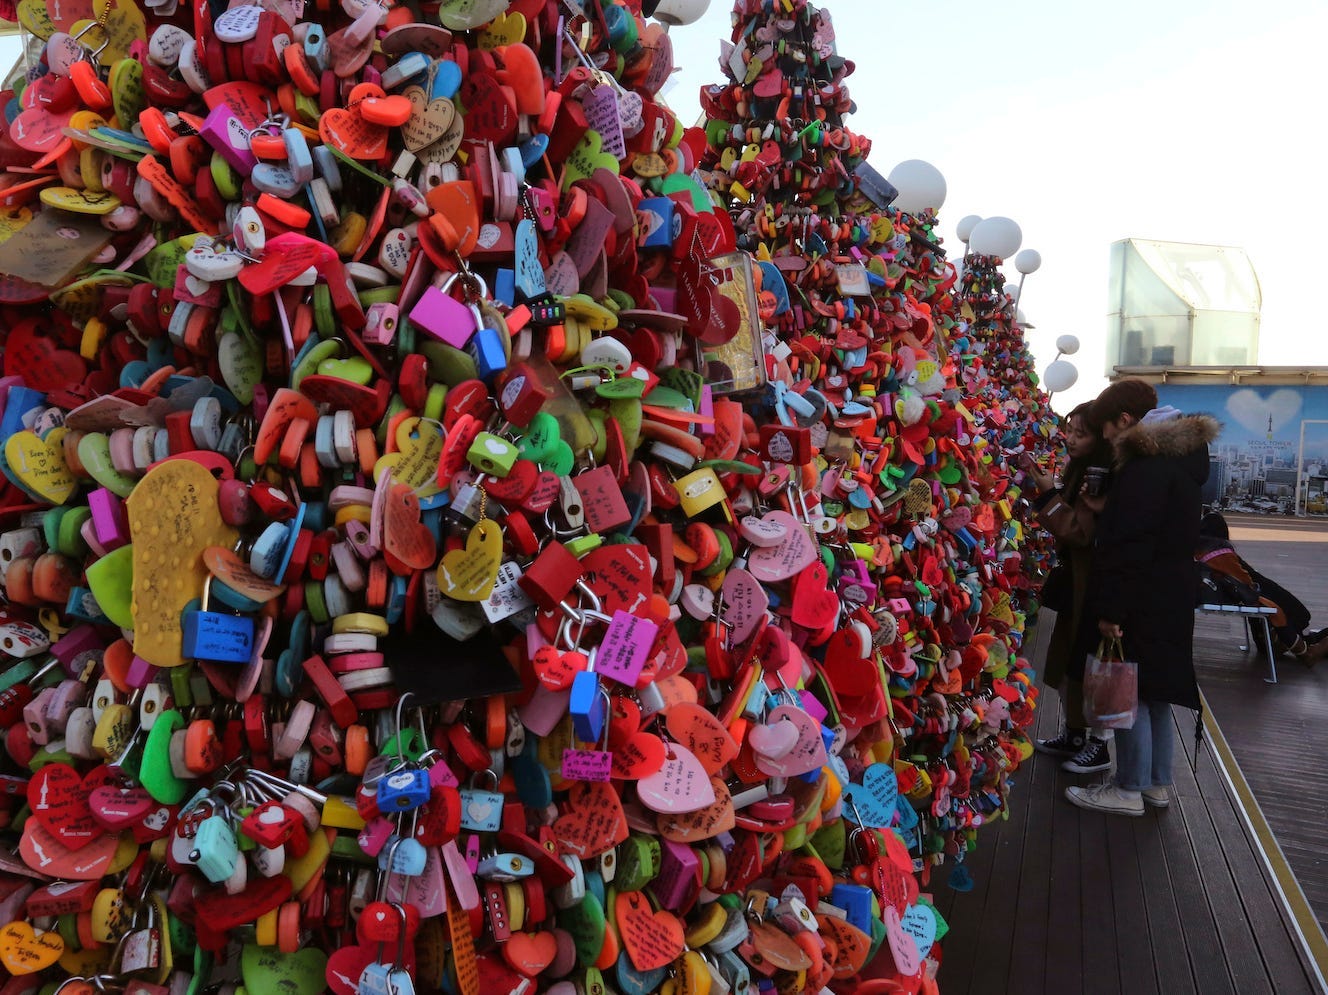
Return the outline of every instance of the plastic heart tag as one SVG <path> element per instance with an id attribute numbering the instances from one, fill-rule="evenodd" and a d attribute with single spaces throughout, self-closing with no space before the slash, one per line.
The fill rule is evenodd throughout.
<path id="1" fill-rule="evenodd" d="M 779 760 L 786 756 L 798 744 L 799 730 L 792 722 L 782 722 L 772 721 L 752 726 L 747 738 L 752 748 L 759 756 L 768 760 Z"/>
<path id="2" fill-rule="evenodd" d="M 885 922 L 888 944 L 899 975 L 912 976 L 919 971 L 921 964 L 921 957 L 918 946 L 913 937 L 903 930 L 900 917 L 894 907 L 887 905 L 883 910 L 883 918 Z"/>
<path id="3" fill-rule="evenodd" d="M 33 817 L 45 830 L 57 838 L 69 850 L 79 850 L 103 835 L 104 831 L 93 817 L 88 804 L 89 788 L 75 769 L 65 764 L 48 764 L 37 772 L 28 783 L 27 794 Z"/>
<path id="4" fill-rule="evenodd" d="M 791 749 L 780 758 L 765 757 L 758 752 L 756 759 L 757 767 L 768 775 L 790 777 L 818 770 L 828 761 L 820 724 L 803 710 L 793 705 L 781 705 L 770 713 L 767 724 L 786 723 L 797 729 L 797 738 Z"/>
<path id="5" fill-rule="evenodd" d="M 795 623 L 807 629 L 819 630 L 834 622 L 840 609 L 840 601 L 836 593 L 828 589 L 828 573 L 823 562 L 818 560 L 793 578 L 792 617 Z"/>
<path id="6" fill-rule="evenodd" d="M 681 955 L 684 947 L 684 933 L 682 925 L 672 913 L 664 910 L 654 911 L 649 900 L 643 893 L 634 891 L 616 895 L 614 914 L 623 944 L 633 965 L 640 971 L 648 971 L 668 966 Z"/>
<path id="7" fill-rule="evenodd" d="M 731 637 L 734 643 L 741 644 L 749 638 L 765 615 L 769 605 L 769 597 L 754 576 L 745 569 L 730 569 L 725 576 L 722 588 L 724 621 L 732 626 Z"/>
<path id="8" fill-rule="evenodd" d="M 937 922 L 933 911 L 927 905 L 910 905 L 901 920 L 901 929 L 911 937 L 917 945 L 920 956 L 925 958 L 933 945 L 937 930 Z"/>
<path id="9" fill-rule="evenodd" d="M 141 822 L 156 805 L 150 794 L 142 787 L 119 787 L 107 784 L 94 788 L 88 798 L 88 806 L 92 816 L 100 825 L 113 832 L 117 832 Z"/>
<path id="10" fill-rule="evenodd" d="M 666 724 L 670 736 L 694 754 L 708 774 L 713 775 L 738 755 L 738 745 L 723 724 L 707 709 L 695 703 L 683 703 L 672 707 L 667 711 Z"/>
<path id="11" fill-rule="evenodd" d="M 690 844 L 697 841 L 713 838 L 734 828 L 736 824 L 736 816 L 730 792 L 724 781 L 718 777 L 712 777 L 710 781 L 715 797 L 714 803 L 697 811 L 660 816 L 657 823 L 661 836 L 674 842 Z"/>
<path id="12" fill-rule="evenodd" d="M 618 791 L 609 784 L 597 782 L 576 782 L 571 789 L 565 812 L 554 822 L 553 829 L 556 838 L 580 859 L 585 860 L 608 851 L 627 838 L 628 830 Z"/>
<path id="13" fill-rule="evenodd" d="M 866 826 L 880 828 L 892 825 L 898 806 L 898 784 L 895 772 L 887 763 L 877 763 L 869 766 L 863 774 L 862 783 L 846 785 L 842 793 L 847 807 L 851 800 L 856 809 L 856 814 Z"/>
<path id="14" fill-rule="evenodd" d="M 241 969 L 245 987 L 252 992 L 280 992 L 284 995 L 318 995 L 326 985 L 326 974 L 329 962 L 326 954 L 316 947 L 307 947 L 294 953 L 284 953 L 274 947 L 245 944 L 241 959 Z"/>
<path id="15" fill-rule="evenodd" d="M 366 121 L 357 111 L 340 108 L 331 108 L 323 113 L 319 120 L 319 134 L 324 143 L 337 148 L 350 158 L 358 160 L 371 160 L 379 158 L 386 151 L 389 129 Z"/>
<path id="16" fill-rule="evenodd" d="M 384 506 L 384 551 L 392 559 L 412 570 L 423 570 L 433 565 L 437 552 L 435 538 L 429 527 L 421 521 L 419 499 L 408 484 L 394 484 L 389 490 Z"/>
<path id="17" fill-rule="evenodd" d="M 748 560 L 748 570 L 760 583 L 775 583 L 788 580 L 809 566 L 817 560 L 817 547 L 803 526 L 788 512 L 772 511 L 766 517 L 784 526 L 785 530 L 777 545 L 753 548 Z"/>
<path id="18" fill-rule="evenodd" d="M 469 602 L 478 602 L 487 598 L 493 589 L 501 561 L 503 546 L 502 531 L 496 523 L 486 519 L 477 524 L 469 532 L 465 548 L 446 553 L 436 570 L 440 592 L 455 600 Z"/>
<path id="19" fill-rule="evenodd" d="M 63 505 L 76 490 L 78 483 L 66 464 L 60 442 L 64 434 L 64 429 L 57 429 L 43 439 L 31 431 L 25 430 L 13 433 L 4 445 L 4 456 L 11 479 L 38 500 L 54 505 Z"/>
<path id="20" fill-rule="evenodd" d="M 14 921 L 0 928 L 0 962 L 11 975 L 20 976 L 36 973 L 55 963 L 64 951 L 64 942 L 59 934 L 53 930 L 39 934 L 35 933 L 31 924 L 25 921 Z"/>
<path id="21" fill-rule="evenodd" d="M 637 782 L 637 795 L 642 804 L 659 813 L 670 814 L 693 812 L 713 804 L 715 799 L 708 775 L 701 763 L 686 747 L 676 743 L 669 745 L 664 764 L 659 771 Z"/>

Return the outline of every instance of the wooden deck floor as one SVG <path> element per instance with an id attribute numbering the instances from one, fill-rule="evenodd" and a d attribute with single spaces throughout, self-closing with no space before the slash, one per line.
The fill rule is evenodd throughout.
<path id="1" fill-rule="evenodd" d="M 1260 806 L 1320 923 L 1328 930 L 1328 855 L 1324 851 L 1328 806 L 1328 660 L 1310 670 L 1288 658 L 1278 660 L 1278 686 L 1263 685 L 1263 671 L 1253 652 L 1243 653 L 1236 647 L 1244 641 L 1243 625 L 1234 619 L 1202 617 L 1196 626 L 1196 665 L 1204 693 Z M 1232 519 L 1233 539 L 1242 556 L 1261 572 L 1293 592 L 1311 609 L 1314 628 L 1328 625 L 1328 525 L 1250 518 Z"/>
<path id="2" fill-rule="evenodd" d="M 1092 995 L 1114 993 L 1308 993 L 1321 991 L 1313 964 L 1257 840 L 1228 784 L 1212 746 L 1205 746 L 1194 769 L 1192 716 L 1177 710 L 1176 786 L 1171 808 L 1131 818 L 1084 812 L 1063 799 L 1066 785 L 1095 781 L 1061 771 L 1058 759 L 1039 755 L 1019 771 L 1008 821 L 983 828 L 968 867 L 976 885 L 970 893 L 953 893 L 942 874 L 932 888 L 937 907 L 951 925 L 939 979 L 943 995 Z M 1311 869 L 1311 839 L 1322 839 L 1327 793 L 1308 786 L 1292 796 L 1266 776 L 1278 769 L 1264 724 L 1280 723 L 1312 765 L 1311 743 L 1328 744 L 1328 675 L 1284 663 L 1282 685 L 1265 686 L 1259 668 L 1238 649 L 1240 629 L 1222 619 L 1200 621 L 1201 684 L 1257 796 L 1284 800 L 1284 811 L 1267 813 L 1293 867 Z M 1054 735 L 1058 722 L 1056 695 L 1048 692 L 1037 724 L 1039 737 Z M 1262 550 L 1236 534 L 1240 550 L 1263 571 Z M 1299 594 L 1304 588 L 1288 568 L 1266 571 Z M 1314 703 L 1298 701 L 1309 687 L 1319 692 L 1317 730 L 1308 724 Z M 1293 559 L 1314 559 L 1314 545 L 1299 535 Z M 1328 606 L 1306 601 L 1328 625 Z M 1328 789 L 1328 766 L 1318 773 Z M 1233 713 L 1233 726 L 1227 729 L 1224 713 Z M 1287 711 L 1307 717 L 1288 722 Z"/>

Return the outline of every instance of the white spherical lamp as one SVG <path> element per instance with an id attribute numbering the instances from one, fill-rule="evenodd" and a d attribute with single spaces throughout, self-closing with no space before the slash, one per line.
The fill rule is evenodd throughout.
<path id="1" fill-rule="evenodd" d="M 1015 267 L 1020 274 L 1027 275 L 1036 272 L 1040 267 L 1042 261 L 1039 253 L 1032 249 L 1025 249 L 1017 254 L 1014 259 Z"/>
<path id="2" fill-rule="evenodd" d="M 944 177 L 933 165 L 922 160 L 913 159 L 901 162 L 895 166 L 887 178 L 898 191 L 898 195 L 892 204 L 903 212 L 915 215 L 930 210 L 939 210 L 945 200 L 947 189 Z"/>
<path id="3" fill-rule="evenodd" d="M 1080 343 L 1076 335 L 1070 334 L 1066 334 L 1058 337 L 1056 341 L 1056 346 L 1058 353 L 1066 355 L 1072 355 L 1076 353 L 1080 347 Z"/>
<path id="4" fill-rule="evenodd" d="M 983 220 L 981 216 L 973 214 L 969 214 L 960 219 L 956 226 L 956 234 L 960 241 L 967 245 L 970 241 L 973 229 Z"/>
<path id="5" fill-rule="evenodd" d="M 1008 217 L 988 217 L 974 227 L 970 237 L 969 245 L 972 252 L 1001 259 L 1011 258 L 1018 252 L 1022 239 L 1022 232 L 1018 224 Z"/>
<path id="6" fill-rule="evenodd" d="M 1020 294 L 1020 290 L 1019 286 L 1008 283 L 1004 287 L 1004 293 L 1013 301 L 1018 301 Z"/>
<path id="7" fill-rule="evenodd" d="M 707 11 L 710 0 L 659 0 L 650 16 L 669 26 L 682 26 L 691 24 L 699 20 Z"/>
<path id="8" fill-rule="evenodd" d="M 1067 390 L 1075 384 L 1078 374 L 1076 367 L 1067 360 L 1056 360 L 1047 366 L 1042 378 L 1042 384 L 1049 393 L 1058 393 Z"/>

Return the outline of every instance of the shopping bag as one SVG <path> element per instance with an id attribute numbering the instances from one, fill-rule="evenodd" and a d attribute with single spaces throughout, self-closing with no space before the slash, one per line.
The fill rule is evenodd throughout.
<path id="1" fill-rule="evenodd" d="M 1096 655 L 1090 654 L 1086 662 L 1083 685 L 1084 716 L 1090 726 L 1098 728 L 1131 729 L 1136 719 L 1138 692 L 1137 663 L 1125 660 L 1121 641 L 1116 638 L 1101 641 Z"/>

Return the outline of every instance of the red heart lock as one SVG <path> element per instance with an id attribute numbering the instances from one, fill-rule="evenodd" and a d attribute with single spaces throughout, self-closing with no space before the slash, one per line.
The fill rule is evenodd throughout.
<path id="1" fill-rule="evenodd" d="M 55 340 L 39 333 L 37 320 L 33 319 L 21 322 L 10 330 L 4 352 L 4 375 L 23 377 L 25 385 L 32 389 L 47 392 L 59 389 L 71 384 L 77 384 L 86 378 L 88 370 L 87 364 L 77 353 L 61 348 Z"/>
<path id="2" fill-rule="evenodd" d="M 553 831 L 565 850 L 583 860 L 591 858 L 608 851 L 628 837 L 628 828 L 618 791 L 611 784 L 599 782 L 576 782 L 573 786 L 563 814 L 554 822 Z"/>
<path id="3" fill-rule="evenodd" d="M 842 698 L 858 698 L 869 693 L 879 684 L 877 667 L 868 654 L 864 655 L 861 636 L 853 630 L 847 628 L 836 631 L 827 644 L 823 666 L 826 678 Z"/>
<path id="4" fill-rule="evenodd" d="M 94 817 L 89 807 L 89 794 L 96 787 L 104 784 L 110 772 L 103 766 L 93 771 L 86 781 L 72 766 L 56 763 L 41 767 L 28 783 L 27 795 L 34 819 L 69 850 L 77 851 L 105 835 L 105 831 Z"/>

